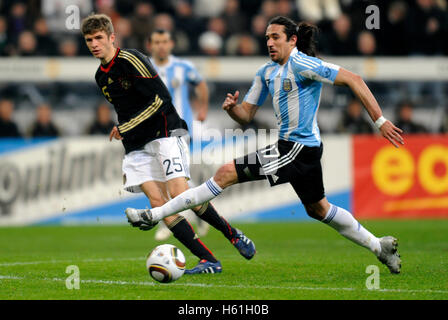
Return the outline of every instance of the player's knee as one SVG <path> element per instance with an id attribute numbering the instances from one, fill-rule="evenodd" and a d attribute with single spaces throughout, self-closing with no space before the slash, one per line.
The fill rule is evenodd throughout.
<path id="1" fill-rule="evenodd" d="M 330 205 L 327 200 L 326 197 L 325 197 L 320 200 L 316 202 L 308 204 L 304 204 L 307 213 L 310 217 L 320 221 L 324 219 L 327 213 L 330 208 Z"/>
<path id="2" fill-rule="evenodd" d="M 171 224 L 176 220 L 177 220 L 180 215 L 179 214 L 176 214 L 163 218 L 163 220 L 168 227 L 170 227 Z"/>
<path id="3" fill-rule="evenodd" d="M 167 182 L 168 188 L 171 198 L 173 198 L 177 196 L 185 191 L 189 188 L 188 185 L 187 181 L 184 177 L 180 177 L 171 180 Z"/>
<path id="4" fill-rule="evenodd" d="M 226 164 L 225 164 L 219 168 L 214 177 L 215 182 L 223 189 L 229 186 L 238 182 L 238 178 L 234 163 L 233 164 L 233 161 Z"/>
<path id="5" fill-rule="evenodd" d="M 316 211 L 312 208 L 305 206 L 306 211 L 309 217 L 310 217 L 317 220 L 322 220 Z"/>
<path id="6" fill-rule="evenodd" d="M 309 217 L 320 221 L 324 219 L 325 217 L 326 212 L 324 212 L 323 208 L 322 208 L 318 205 L 314 204 L 310 204 L 308 205 L 304 205 L 304 206 Z"/>
<path id="7" fill-rule="evenodd" d="M 149 198 L 151 206 L 152 207 L 159 207 L 165 204 L 166 201 L 161 197 L 155 196 Z"/>

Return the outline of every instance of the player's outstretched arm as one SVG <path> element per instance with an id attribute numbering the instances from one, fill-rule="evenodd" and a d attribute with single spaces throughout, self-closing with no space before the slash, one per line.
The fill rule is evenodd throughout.
<path id="1" fill-rule="evenodd" d="M 203 121 L 206 119 L 208 111 L 209 97 L 209 92 L 208 87 L 205 81 L 203 79 L 195 88 L 195 92 L 197 99 L 197 120 L 199 121 Z"/>
<path id="2" fill-rule="evenodd" d="M 335 85 L 347 85 L 363 104 L 369 115 L 379 129 L 382 135 L 396 147 L 398 148 L 400 143 L 402 146 L 405 142 L 400 134 L 404 131 L 397 127 L 390 121 L 385 119 L 382 115 L 382 111 L 378 103 L 370 90 L 364 81 L 360 76 L 345 69 L 341 68 L 338 73 L 334 82 Z"/>
<path id="3" fill-rule="evenodd" d="M 228 93 L 226 98 L 222 106 L 223 109 L 228 113 L 231 118 L 242 125 L 250 123 L 254 117 L 258 109 L 258 106 L 249 103 L 245 101 L 238 105 L 239 91 L 235 91 L 234 95 Z"/>

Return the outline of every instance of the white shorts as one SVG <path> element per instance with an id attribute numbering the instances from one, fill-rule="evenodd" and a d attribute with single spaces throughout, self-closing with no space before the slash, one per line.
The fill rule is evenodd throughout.
<path id="1" fill-rule="evenodd" d="M 190 179 L 189 164 L 189 149 L 183 137 L 167 137 L 154 140 L 146 144 L 141 150 L 137 150 L 125 155 L 122 166 L 124 186 L 124 190 L 135 193 L 142 192 L 140 185 L 145 182 L 150 181 L 156 181 L 165 182 L 174 178 L 183 177 Z"/>

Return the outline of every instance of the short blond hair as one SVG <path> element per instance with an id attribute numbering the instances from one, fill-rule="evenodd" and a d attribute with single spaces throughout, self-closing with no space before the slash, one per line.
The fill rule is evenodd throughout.
<path id="1" fill-rule="evenodd" d="M 91 34 L 95 33 L 99 31 L 104 31 L 109 37 L 114 31 L 112 21 L 110 17 L 104 14 L 93 14 L 83 19 L 81 27 L 81 31 L 83 35 Z"/>

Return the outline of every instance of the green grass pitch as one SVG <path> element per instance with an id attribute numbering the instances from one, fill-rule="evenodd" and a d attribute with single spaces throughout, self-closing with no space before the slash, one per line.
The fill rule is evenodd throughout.
<path id="1" fill-rule="evenodd" d="M 185 299 L 236 299 L 240 300 L 257 299 L 277 300 L 290 299 L 448 299 L 448 220 L 431 221 L 366 221 L 362 224 L 377 235 L 395 235 L 399 240 L 399 251 L 402 257 L 402 274 L 393 276 L 371 253 L 343 238 L 334 230 L 318 222 L 233 224 L 242 229 L 257 245 L 257 254 L 251 261 L 246 261 L 218 231 L 212 229 L 203 241 L 222 262 L 223 270 L 222 274 L 186 275 L 170 285 L 155 283 L 149 276 L 145 267 L 145 257 L 158 243 L 153 239 L 154 231 L 143 232 L 125 225 L 111 226 L 91 226 L 63 227 L 59 226 L 0 228 L 0 299 L 160 299 L 164 300 Z M 66 289 L 66 268 L 70 265 L 79 266 L 81 283 L 79 291 Z M 371 264 L 379 267 L 380 290 L 370 290 L 366 289 L 366 268 Z M 185 253 L 189 269 L 197 263 L 197 259 L 173 237 L 163 243 L 175 244 Z"/>

